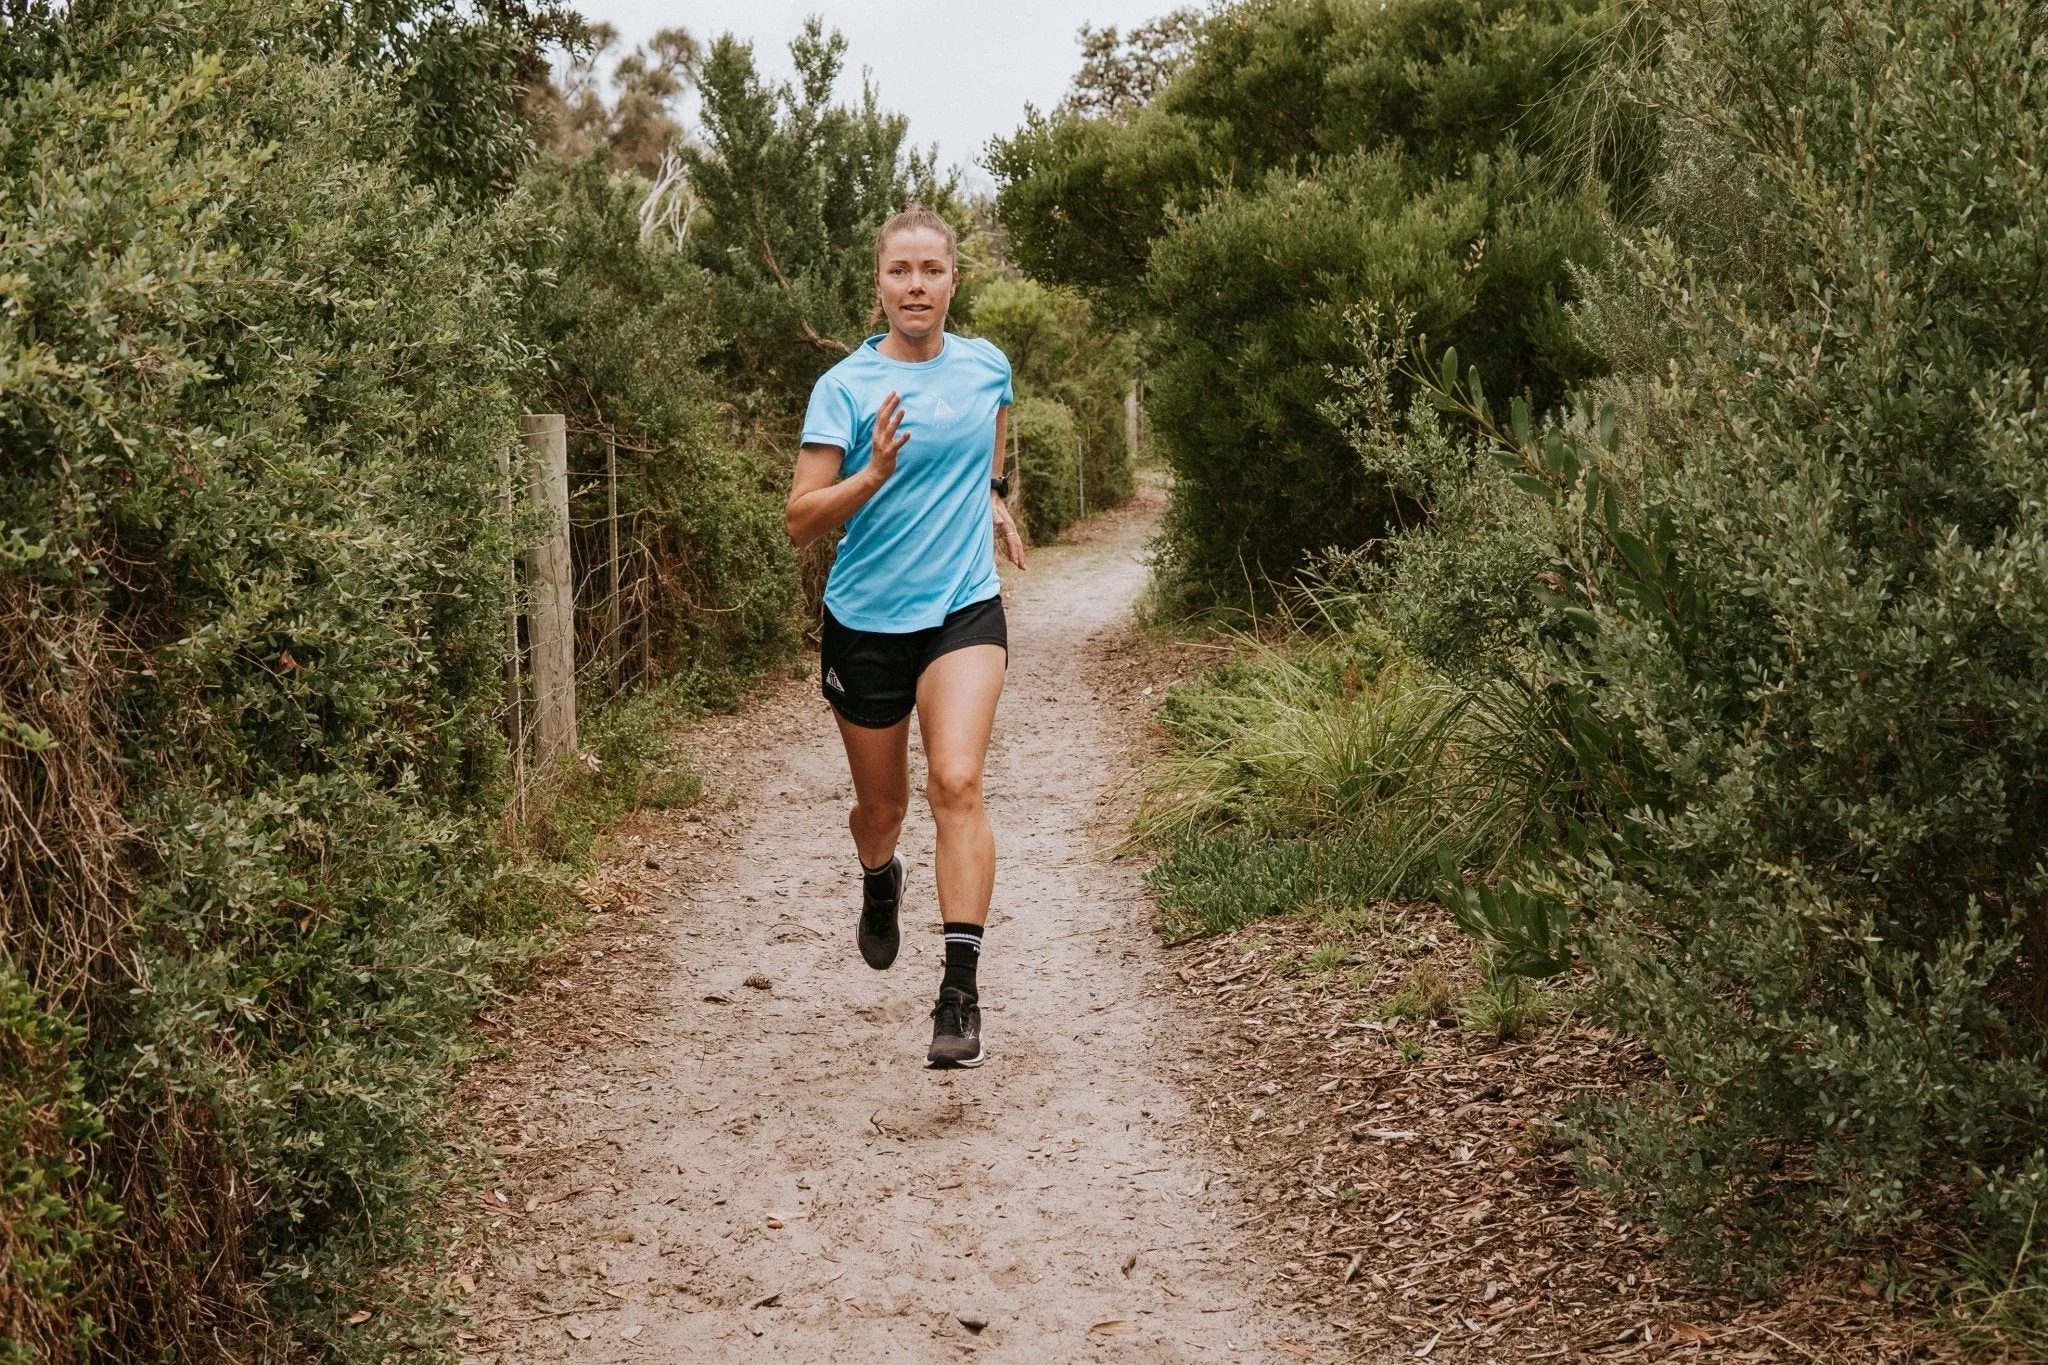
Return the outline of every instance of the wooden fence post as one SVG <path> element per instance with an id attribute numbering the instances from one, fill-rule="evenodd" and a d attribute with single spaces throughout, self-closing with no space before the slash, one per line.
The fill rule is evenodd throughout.
<path id="1" fill-rule="evenodd" d="M 528 450 L 530 495 L 533 505 L 547 514 L 550 529 L 528 550 L 529 622 L 535 714 L 535 763 L 543 769 L 576 752 L 578 745 L 575 684 L 574 593 L 569 531 L 566 423 L 561 414 L 523 414 L 520 428 Z"/>
<path id="2" fill-rule="evenodd" d="M 1085 447 L 1084 438 L 1077 433 L 1077 447 L 1076 451 L 1077 473 L 1078 518 L 1086 518 L 1085 472 Z"/>
<path id="3" fill-rule="evenodd" d="M 641 686 L 650 686 L 653 680 L 652 663 L 652 634 L 655 579 L 653 553 L 643 540 L 636 540 L 636 550 L 641 562 L 641 585 L 639 609 L 640 629 Z"/>
<path id="4" fill-rule="evenodd" d="M 609 433 L 606 437 L 607 465 L 607 505 L 609 560 L 609 585 L 605 655 L 606 665 L 613 692 L 618 691 L 622 653 L 620 642 L 620 580 L 616 438 Z"/>
<path id="5" fill-rule="evenodd" d="M 519 626 L 519 583 L 516 565 L 508 561 L 506 568 L 508 587 L 504 655 L 505 688 L 504 709 L 513 770 L 514 790 L 513 817 L 516 825 L 524 825 L 526 784 L 525 759 L 526 742 Z M 500 511 L 508 526 L 512 523 L 514 507 L 511 452 L 508 447 L 498 451 Z"/>
<path id="6" fill-rule="evenodd" d="M 1137 380 L 1133 379 L 1129 386 L 1125 401 L 1125 420 L 1127 447 L 1130 459 L 1134 462 L 1138 459 L 1140 452 L 1140 412 Z"/>

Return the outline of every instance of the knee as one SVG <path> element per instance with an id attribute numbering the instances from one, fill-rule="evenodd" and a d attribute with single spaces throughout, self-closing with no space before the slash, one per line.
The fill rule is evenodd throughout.
<path id="1" fill-rule="evenodd" d="M 899 795 L 886 798 L 857 800 L 853 818 L 857 821 L 873 826 L 886 827 L 900 826 L 906 818 L 908 801 Z"/>
<path id="2" fill-rule="evenodd" d="M 980 808 L 982 801 L 982 774 L 978 765 L 948 765 L 932 765 L 927 775 L 927 797 L 935 814 L 969 813 Z"/>

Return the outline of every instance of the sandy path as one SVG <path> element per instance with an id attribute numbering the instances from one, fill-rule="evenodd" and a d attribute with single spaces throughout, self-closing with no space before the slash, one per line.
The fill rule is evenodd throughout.
<path id="1" fill-rule="evenodd" d="M 851 942 L 856 888 L 843 820 L 851 790 L 827 715 L 811 684 L 782 686 L 704 734 L 710 802 L 729 811 L 722 840 L 695 838 L 683 819 L 648 829 L 653 853 L 688 870 L 654 906 L 637 975 L 631 1019 L 602 1047 L 540 1049 L 498 1111 L 520 1133 L 507 1179 L 512 1242 L 476 1301 L 476 1359 L 515 1361 L 1020 1361 L 1240 1362 L 1326 1358 L 1313 1329 L 1262 1310 L 1236 1234 L 1237 1199 L 1218 1154 L 1200 1143 L 1170 1073 L 1178 1066 L 1176 1005 L 1152 980 L 1160 966 L 1134 870 L 1103 861 L 1098 799 L 1125 759 L 1086 678 L 1090 653 L 1121 626 L 1143 584 L 1148 515 L 1129 513 L 1097 528 L 1093 543 L 1036 550 L 1032 571 L 1006 582 L 1014 658 L 990 765 L 989 798 L 1003 859 L 982 973 L 988 1064 L 974 1072 L 930 1072 L 922 1066 L 942 952 L 932 893 L 930 817 L 915 804 L 902 851 L 911 870 L 904 952 L 888 974 L 866 969 Z M 559 1009 L 629 1009 L 569 992 Z"/>

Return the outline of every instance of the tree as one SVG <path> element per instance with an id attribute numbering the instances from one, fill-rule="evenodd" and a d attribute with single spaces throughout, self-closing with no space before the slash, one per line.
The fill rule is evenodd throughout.
<path id="1" fill-rule="evenodd" d="M 886 217 L 913 199 L 965 222 L 952 182 L 936 176 L 933 153 L 904 148 L 907 120 L 881 110 L 875 88 L 867 86 L 857 107 L 835 105 L 831 97 L 844 63 L 845 40 L 813 18 L 789 47 L 798 73 L 794 81 L 769 86 L 758 75 L 750 46 L 726 35 L 714 42 L 702 72 L 704 142 L 684 148 L 681 159 L 702 209 L 688 236 L 690 252 L 717 282 L 716 307 L 732 324 L 729 343 L 712 357 L 732 384 L 728 396 L 745 418 L 787 421 L 800 412 L 815 377 L 869 333 L 874 302 L 872 237 Z"/>
<path id="2" fill-rule="evenodd" d="M 1125 122 L 1136 110 L 1152 102 L 1191 57 L 1201 20 L 1200 11 L 1184 7 L 1133 28 L 1125 38 L 1114 25 L 1098 29 L 1084 23 L 1078 35 L 1084 59 L 1059 110 L 1060 114 Z"/>
<path id="3" fill-rule="evenodd" d="M 590 43 L 575 52 L 560 85 L 551 80 L 531 88 L 526 104 L 528 116 L 558 157 L 576 161 L 601 145 L 608 150 L 612 166 L 631 169 L 651 180 L 659 176 L 666 160 L 681 148 L 685 135 L 675 107 L 696 80 L 703 55 L 696 39 L 682 28 L 664 28 L 617 62 L 612 77 L 618 94 L 608 105 L 598 79 L 599 62 L 617 43 L 616 30 L 604 23 L 590 28 Z"/>

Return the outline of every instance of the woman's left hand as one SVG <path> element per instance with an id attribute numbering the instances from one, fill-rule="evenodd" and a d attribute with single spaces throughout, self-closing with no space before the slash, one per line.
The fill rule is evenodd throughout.
<path id="1" fill-rule="evenodd" d="M 1016 523 L 1005 501 L 991 491 L 991 499 L 996 533 L 1007 557 L 1019 570 L 1025 569 L 1025 547 Z"/>

